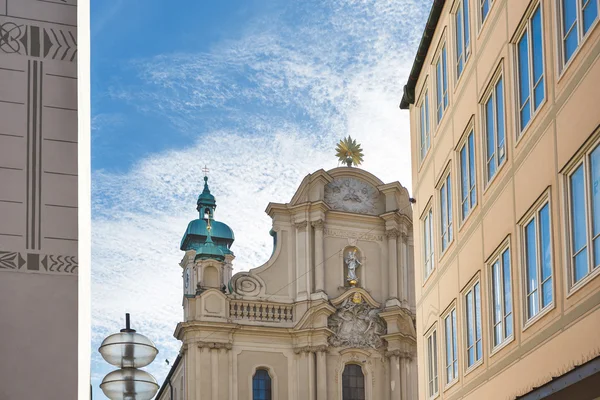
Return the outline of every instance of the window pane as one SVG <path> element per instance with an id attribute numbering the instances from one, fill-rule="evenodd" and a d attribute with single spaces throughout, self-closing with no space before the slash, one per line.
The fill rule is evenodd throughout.
<path id="1" fill-rule="evenodd" d="M 542 308 L 549 304 L 552 300 L 552 287 L 551 283 L 552 267 L 551 263 L 552 257 L 550 218 L 550 211 L 549 206 L 547 203 L 540 211 L 539 217 L 540 219 L 541 254 L 541 281 L 545 282 L 542 293 Z"/>
<path id="2" fill-rule="evenodd" d="M 429 212 L 428 222 L 429 226 L 429 232 L 430 250 L 429 257 L 431 261 L 431 270 L 433 270 L 434 266 L 434 252 L 433 231 L 433 222 L 432 209 L 430 209 Z"/>
<path id="3" fill-rule="evenodd" d="M 437 97 L 436 96 L 437 119 L 438 123 L 441 119 L 443 114 L 442 103 L 442 83 L 441 81 L 442 77 L 442 73 L 441 60 L 438 60 L 436 67 L 436 91 Z"/>
<path id="4" fill-rule="evenodd" d="M 528 303 L 528 316 L 531 317 L 537 314 L 538 308 L 537 296 L 533 295 L 532 293 L 537 290 L 538 286 L 537 265 L 536 232 L 535 219 L 525 226 L 525 254 L 527 282 L 527 294 L 530 295 Z"/>
<path id="5" fill-rule="evenodd" d="M 421 158 L 422 160 L 425 156 L 427 149 L 426 131 L 425 130 L 426 126 L 425 125 L 425 106 L 424 103 L 421 107 L 420 123 L 421 143 Z"/>
<path id="6" fill-rule="evenodd" d="M 587 274 L 587 265 L 588 261 L 587 254 L 587 231 L 585 203 L 584 170 L 581 164 L 570 177 L 571 189 L 571 196 L 572 238 L 573 247 L 572 252 L 574 259 L 574 281 L 576 282 Z"/>
<path id="7" fill-rule="evenodd" d="M 467 144 L 460 150 L 460 162 L 461 167 L 460 171 L 461 175 L 461 190 L 462 212 L 462 218 L 464 219 L 468 213 L 469 209 L 469 187 L 467 158 Z"/>
<path id="8" fill-rule="evenodd" d="M 512 312 L 512 305 L 511 282 L 510 257 L 509 251 L 507 249 L 503 254 L 502 260 L 503 266 L 503 283 L 504 294 L 503 292 L 504 300 L 504 312 L 505 316 L 509 316 Z M 505 333 L 505 337 L 511 336 L 512 332 L 512 317 L 507 317 L 506 324 Z"/>
<path id="9" fill-rule="evenodd" d="M 446 350 L 446 366 L 451 368 L 453 359 L 452 354 L 452 333 L 451 318 L 449 314 L 445 319 L 445 328 Z M 447 382 L 453 381 L 452 369 L 447 367 Z"/>
<path id="10" fill-rule="evenodd" d="M 433 333 L 433 362 L 434 380 L 433 382 L 434 388 L 433 394 L 438 392 L 438 376 L 437 347 L 437 333 L 435 330 Z"/>
<path id="11" fill-rule="evenodd" d="M 501 272 L 499 260 L 492 265 L 492 291 L 493 311 L 494 341 L 494 345 L 499 344 L 502 340 L 502 322 L 503 318 L 502 311 L 502 305 Z"/>
<path id="12" fill-rule="evenodd" d="M 429 148 L 430 142 L 430 130 L 429 111 L 429 107 L 428 90 L 425 94 L 424 105 L 425 103 L 425 121 L 427 140 L 427 148 Z"/>
<path id="13" fill-rule="evenodd" d="M 448 243 L 447 230 L 447 204 L 446 187 L 445 183 L 440 190 L 441 202 L 441 217 L 442 239 L 442 250 L 446 249 Z"/>
<path id="14" fill-rule="evenodd" d="M 364 376 L 361 367 L 355 364 L 347 364 L 344 369 L 342 377 L 342 381 L 343 387 L 342 395 L 344 400 L 365 400 L 364 381 Z"/>
<path id="15" fill-rule="evenodd" d="M 468 366 L 472 365 L 475 360 L 474 346 L 475 338 L 475 333 L 473 324 L 474 319 L 473 310 L 473 292 L 471 289 L 466 295 L 466 313 L 467 337 L 468 359 Z"/>
<path id="16" fill-rule="evenodd" d="M 271 380 L 270 376 L 266 370 L 262 369 L 258 369 L 255 374 L 253 378 L 253 400 L 271 400 Z"/>
<path id="17" fill-rule="evenodd" d="M 483 24 L 488 14 L 489 10 L 489 0 L 480 0 L 481 4 L 481 14 L 482 18 L 481 19 Z"/>
<path id="18" fill-rule="evenodd" d="M 495 135 L 494 113 L 493 94 L 486 103 L 485 109 L 486 131 L 486 143 L 487 155 L 486 159 L 488 174 L 488 181 L 494 176 L 496 170 L 495 149 L 496 148 Z"/>
<path id="19" fill-rule="evenodd" d="M 597 0 L 589 0 L 584 7 L 583 12 L 583 30 L 584 36 L 597 18 L 598 14 L 598 7 Z M 583 0 L 582 3 L 585 3 L 585 0 Z"/>
<path id="20" fill-rule="evenodd" d="M 445 45 L 442 51 L 443 73 L 443 89 L 444 103 L 443 108 L 445 109 L 446 108 L 448 104 L 447 81 L 447 61 L 446 52 L 446 48 Z"/>
<path id="21" fill-rule="evenodd" d="M 535 85 L 534 94 L 533 108 L 537 109 L 543 100 L 544 96 L 543 67 L 543 54 L 542 41 L 543 43 L 541 13 L 539 6 L 535 13 L 533 14 L 531 22 L 532 34 L 532 49 L 533 57 L 532 61 L 533 67 L 533 84 Z"/>
<path id="22" fill-rule="evenodd" d="M 505 158 L 505 150 L 504 111 L 503 88 L 503 81 L 501 78 L 496 85 L 496 109 L 497 131 L 497 146 L 498 150 L 497 154 L 498 162 L 497 160 L 498 166 L 502 164 Z"/>
<path id="23" fill-rule="evenodd" d="M 452 330 L 453 358 L 453 376 L 456 378 L 458 375 L 458 366 L 457 359 L 458 353 L 457 348 L 456 315 L 456 311 L 455 309 L 451 311 L 452 321 Z"/>
<path id="24" fill-rule="evenodd" d="M 594 268 L 600 264 L 600 237 L 595 237 L 600 234 L 600 146 L 595 148 L 590 156 L 590 189 L 592 201 L 591 205 L 592 219 L 592 236 L 596 238 L 593 240 L 593 261 L 592 266 Z"/>
<path id="25" fill-rule="evenodd" d="M 565 58 L 564 62 L 568 61 L 576 49 L 578 45 L 577 18 L 577 0 L 562 0 L 563 10 L 563 36 L 565 43 Z"/>
<path id="26" fill-rule="evenodd" d="M 521 130 L 525 127 L 530 119 L 529 94 L 530 85 L 529 80 L 529 68 L 528 45 L 528 33 L 527 31 L 518 44 L 518 56 L 519 88 L 519 100 L 521 111 Z"/>
<path id="27" fill-rule="evenodd" d="M 463 28 L 462 7 L 459 7 L 456 13 L 455 19 L 456 27 L 456 42 L 457 50 L 456 48 L 457 58 L 457 76 L 460 76 L 463 68 L 463 38 L 462 34 Z"/>
<path id="28" fill-rule="evenodd" d="M 464 45 L 465 59 L 466 60 L 468 56 L 469 52 L 470 35 L 469 18 L 469 0 L 463 0 L 462 4 L 463 12 Z"/>
<path id="29" fill-rule="evenodd" d="M 447 188 L 447 197 L 448 219 L 448 242 L 452 241 L 453 236 L 452 221 L 453 221 L 452 214 L 452 193 L 450 175 L 449 177 L 448 175 L 446 184 Z"/>
<path id="30" fill-rule="evenodd" d="M 481 309 L 480 286 L 477 282 L 474 287 L 474 292 L 475 314 L 475 322 L 476 356 L 476 360 L 480 359 L 482 355 L 482 344 L 481 339 L 482 335 L 481 318 Z"/>
<path id="31" fill-rule="evenodd" d="M 475 160 L 474 137 L 473 133 L 471 132 L 468 139 L 469 157 L 469 172 L 470 194 L 470 208 L 474 207 L 476 203 L 476 177 Z"/>

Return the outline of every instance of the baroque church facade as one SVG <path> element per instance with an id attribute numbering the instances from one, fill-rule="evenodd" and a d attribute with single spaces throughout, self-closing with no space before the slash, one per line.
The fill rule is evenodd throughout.
<path id="1" fill-rule="evenodd" d="M 181 350 L 156 398 L 160 400 L 363 400 L 409 400 L 417 397 L 412 211 L 408 191 L 398 182 L 385 184 L 375 176 L 360 168 L 342 167 L 327 171 L 319 170 L 306 176 L 288 204 L 270 203 L 266 210 L 272 221 L 273 252 L 269 260 L 259 267 L 232 275 L 234 232 L 225 224 L 214 219 L 216 202 L 208 187 L 207 177 L 197 205 L 200 217 L 190 222 L 181 242 L 183 282 L 183 320 L 177 325 L 174 335 L 182 344 Z"/>

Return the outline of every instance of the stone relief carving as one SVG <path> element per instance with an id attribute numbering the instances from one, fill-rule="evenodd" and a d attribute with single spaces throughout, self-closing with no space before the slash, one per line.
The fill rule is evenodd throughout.
<path id="1" fill-rule="evenodd" d="M 325 186 L 325 193 L 324 200 L 332 209 L 357 213 L 368 214 L 378 214 L 378 205 L 379 193 L 376 188 L 360 180 L 353 178 L 340 178 L 334 180 Z"/>
<path id="2" fill-rule="evenodd" d="M 247 273 L 238 273 L 232 278 L 231 285 L 231 289 L 237 294 L 244 296 L 258 296 L 263 288 L 259 280 L 255 277 Z"/>
<path id="3" fill-rule="evenodd" d="M 362 233 L 360 232 L 326 228 L 324 229 L 324 233 L 326 237 L 336 237 L 348 239 L 349 244 L 354 246 L 360 238 L 361 241 L 383 241 L 383 235 L 374 234 L 368 233 Z"/>
<path id="4" fill-rule="evenodd" d="M 382 310 L 372 307 L 361 299 L 358 303 L 354 297 L 348 297 L 341 305 L 335 313 L 328 318 L 328 327 L 335 333 L 329 338 L 329 342 L 332 346 L 339 347 L 364 348 L 372 348 L 377 349 L 383 345 L 382 335 L 386 334 L 386 326 L 384 320 L 377 314 Z"/>

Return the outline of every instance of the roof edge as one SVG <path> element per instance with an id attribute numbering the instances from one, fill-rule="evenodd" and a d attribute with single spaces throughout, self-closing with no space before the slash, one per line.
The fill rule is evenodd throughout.
<path id="1" fill-rule="evenodd" d="M 156 395 L 155 399 L 159 399 L 162 394 L 166 389 L 167 383 L 169 383 L 171 378 L 174 373 L 180 362 L 182 357 L 181 354 L 178 354 L 175 361 L 171 367 L 168 374 L 162 384 L 159 390 Z"/>
<path id="2" fill-rule="evenodd" d="M 408 109 L 411 104 L 414 104 L 415 100 L 415 86 L 420 74 L 436 28 L 445 2 L 445 0 L 434 0 L 432 6 L 414 61 L 406 85 L 404 86 L 403 95 L 399 107 L 402 109 Z"/>

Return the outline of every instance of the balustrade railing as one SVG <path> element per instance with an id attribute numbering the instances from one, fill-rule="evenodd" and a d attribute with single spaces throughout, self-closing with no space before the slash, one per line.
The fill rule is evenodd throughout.
<path id="1" fill-rule="evenodd" d="M 293 322 L 293 306 L 288 304 L 271 303 L 233 300 L 234 301 L 230 301 L 230 318 L 235 319 L 246 319 L 252 321 L 274 322 L 276 323 Z"/>

